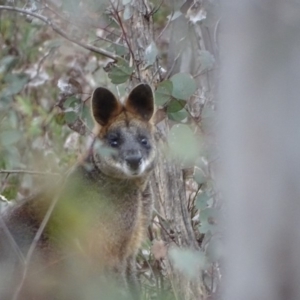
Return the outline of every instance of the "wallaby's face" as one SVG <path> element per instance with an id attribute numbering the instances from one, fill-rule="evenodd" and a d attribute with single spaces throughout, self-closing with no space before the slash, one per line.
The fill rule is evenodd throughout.
<path id="1" fill-rule="evenodd" d="M 140 84 L 131 91 L 123 106 L 110 91 L 104 88 L 98 88 L 94 91 L 92 99 L 92 110 L 95 121 L 99 126 L 98 137 L 102 146 L 97 149 L 97 143 L 95 144 L 94 159 L 96 164 L 103 173 L 118 178 L 122 178 L 141 177 L 148 173 L 154 166 L 155 154 L 155 144 L 153 134 L 153 126 L 150 121 L 154 111 L 154 102 L 152 90 L 149 85 L 144 84 Z"/>

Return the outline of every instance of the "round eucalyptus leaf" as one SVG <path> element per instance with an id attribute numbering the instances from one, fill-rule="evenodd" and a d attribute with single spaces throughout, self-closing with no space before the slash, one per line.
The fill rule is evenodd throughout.
<path id="1" fill-rule="evenodd" d="M 197 278 L 199 270 L 200 269 L 205 269 L 206 265 L 206 258 L 203 252 L 190 249 L 184 249 L 176 247 L 171 247 L 169 251 L 169 255 L 172 260 L 174 264 L 174 267 L 183 273 L 189 278 Z"/>
<path id="2" fill-rule="evenodd" d="M 173 84 L 173 88 L 172 95 L 175 98 L 183 100 L 186 100 L 191 97 L 196 90 L 196 84 L 194 80 L 191 76 L 191 75 L 184 73 L 177 73 L 170 78 Z"/>
<path id="3" fill-rule="evenodd" d="M 3 73 L 8 71 L 14 67 L 20 59 L 15 56 L 9 55 L 6 56 L 4 56 L 0 61 L 0 73 Z"/>
<path id="4" fill-rule="evenodd" d="M 215 63 L 215 59 L 213 55 L 208 51 L 204 50 L 201 50 L 200 53 L 200 70 L 201 72 L 208 71 L 212 69 Z"/>
<path id="5" fill-rule="evenodd" d="M 82 109 L 81 116 L 82 114 L 82 118 L 87 125 L 87 127 L 91 130 L 92 130 L 94 126 L 94 122 L 92 116 L 91 117 L 91 112 L 90 108 L 86 105 L 84 105 Z"/>
<path id="6" fill-rule="evenodd" d="M 196 207 L 201 210 L 205 209 L 206 207 L 207 209 L 207 203 L 211 197 L 207 192 L 202 192 L 197 195 L 196 202 Z"/>
<path id="7" fill-rule="evenodd" d="M 167 109 L 167 113 L 175 113 L 181 110 L 185 107 L 186 101 L 182 100 L 172 99 L 168 105 Z"/>
<path id="8" fill-rule="evenodd" d="M 217 226 L 215 223 L 218 216 L 218 213 L 216 209 L 214 208 L 207 208 L 200 211 L 200 224 L 199 231 L 204 234 L 208 232 L 215 233 L 217 230 Z"/>
<path id="9" fill-rule="evenodd" d="M 207 180 L 206 176 L 202 169 L 201 169 L 197 167 L 195 168 L 194 177 L 195 181 L 199 184 L 202 184 L 206 182 Z"/>
<path id="10" fill-rule="evenodd" d="M 174 13 L 168 16 L 167 17 L 168 20 L 172 21 L 176 19 L 182 15 L 183 14 L 179 11 L 175 11 Z"/>
<path id="11" fill-rule="evenodd" d="M 224 245 L 219 238 L 213 238 L 208 244 L 206 251 L 209 262 L 215 262 L 222 258 L 222 257 L 224 254 Z"/>
<path id="12" fill-rule="evenodd" d="M 199 154 L 199 148 L 198 150 L 196 139 L 191 129 L 187 125 L 183 124 L 176 124 L 171 128 L 168 139 L 171 155 L 178 159 L 187 164 L 192 161 L 194 161 Z"/>
<path id="13" fill-rule="evenodd" d="M 73 109 L 75 110 L 80 103 L 81 101 L 77 97 L 73 96 L 72 96 L 68 98 L 64 101 L 63 106 L 64 109 L 68 109 L 72 110 Z"/>
<path id="14" fill-rule="evenodd" d="M 148 47 L 146 48 L 145 53 L 145 58 L 147 65 L 152 65 L 155 61 L 158 54 L 158 50 L 155 43 L 152 41 Z"/>
<path id="15" fill-rule="evenodd" d="M 67 124 L 71 124 L 75 122 L 77 118 L 77 114 L 74 112 L 72 111 L 68 111 L 70 112 L 66 112 L 64 118 L 65 116 L 65 120 Z"/>
<path id="16" fill-rule="evenodd" d="M 116 84 L 120 84 L 126 82 L 129 78 L 131 75 L 133 71 L 133 68 L 129 66 L 129 64 L 126 60 L 120 59 L 119 58 L 118 62 L 112 65 L 108 73 L 108 77 L 110 78 L 112 83 Z"/>
<path id="17" fill-rule="evenodd" d="M 9 130 L 3 131 L 0 133 L 0 145 L 5 146 L 7 146 L 6 147 L 11 145 L 14 144 L 20 140 L 21 136 L 22 136 L 20 131 L 13 129 Z"/>
<path id="18" fill-rule="evenodd" d="M 123 14 L 123 18 L 125 21 L 130 19 L 132 16 L 133 12 L 130 4 L 126 5 L 125 4 L 125 8 Z"/>
<path id="19" fill-rule="evenodd" d="M 29 81 L 29 77 L 27 74 L 21 73 L 19 74 L 7 74 L 4 79 L 7 84 L 6 88 L 5 89 L 2 93 L 2 96 L 10 96 L 18 94 L 24 87 L 28 82 Z"/>
<path id="20" fill-rule="evenodd" d="M 155 92 L 155 101 L 157 106 L 163 106 L 170 100 L 172 96 L 172 92 L 173 86 L 172 82 L 168 80 L 166 80 L 162 82 L 157 86 L 157 90 Z"/>
<path id="21" fill-rule="evenodd" d="M 114 44 L 110 45 L 112 46 L 114 52 L 119 56 L 123 56 L 127 54 L 129 52 L 127 47 L 126 47 L 122 45 Z"/>
<path id="22" fill-rule="evenodd" d="M 173 113 L 168 113 L 168 118 L 172 120 L 177 122 L 181 122 L 185 120 L 187 120 L 188 116 L 188 113 L 186 109 L 185 108 L 181 110 Z"/>

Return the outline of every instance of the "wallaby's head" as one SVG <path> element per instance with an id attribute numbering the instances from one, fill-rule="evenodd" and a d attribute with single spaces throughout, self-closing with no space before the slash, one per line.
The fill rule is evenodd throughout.
<path id="1" fill-rule="evenodd" d="M 120 178 L 130 178 L 141 177 L 148 173 L 154 166 L 155 154 L 155 144 L 153 130 L 153 126 L 151 121 L 154 111 L 154 99 L 152 90 L 150 86 L 146 84 L 141 84 L 132 89 L 123 105 L 118 101 L 112 92 L 105 88 L 100 87 L 95 90 L 92 97 L 92 114 L 98 126 L 97 135 L 100 146 L 97 147 L 97 140 L 93 152 L 95 163 L 102 172 L 113 177 Z"/>

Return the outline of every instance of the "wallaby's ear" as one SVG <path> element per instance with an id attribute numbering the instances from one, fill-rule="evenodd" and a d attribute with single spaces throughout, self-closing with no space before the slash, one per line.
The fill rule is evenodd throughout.
<path id="1" fill-rule="evenodd" d="M 125 109 L 139 116 L 144 120 L 149 121 L 151 118 L 154 112 L 154 100 L 153 93 L 151 87 L 147 84 L 140 84 L 133 88 L 128 97 L 125 103 Z"/>
<path id="2" fill-rule="evenodd" d="M 120 113 L 122 109 L 121 105 L 116 98 L 112 92 L 105 88 L 101 87 L 95 89 L 92 96 L 92 113 L 94 118 L 96 122 L 103 126 L 106 125 L 111 118 L 116 116 Z"/>

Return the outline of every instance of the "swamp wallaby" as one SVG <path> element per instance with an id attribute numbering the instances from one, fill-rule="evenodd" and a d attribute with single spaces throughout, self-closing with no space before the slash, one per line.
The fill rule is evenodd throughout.
<path id="1" fill-rule="evenodd" d="M 120 103 L 109 89 L 100 87 L 95 90 L 92 97 L 92 112 L 96 125 L 96 133 L 94 143 L 86 157 L 77 165 L 65 181 L 63 188 L 50 185 L 49 189 L 7 209 L 0 217 L 0 268 L 6 272 L 0 275 L 0 299 L 78 299 L 105 299 L 104 287 L 111 281 L 106 278 L 113 278 L 123 287 L 135 285 L 135 258 L 144 238 L 151 215 L 153 203 L 149 177 L 155 163 L 156 149 L 154 138 L 154 127 L 151 122 L 154 111 L 154 102 L 152 90 L 148 84 L 140 84 L 133 89 L 124 103 Z M 88 284 L 99 290 L 95 298 L 85 296 L 83 287 Z"/>

